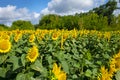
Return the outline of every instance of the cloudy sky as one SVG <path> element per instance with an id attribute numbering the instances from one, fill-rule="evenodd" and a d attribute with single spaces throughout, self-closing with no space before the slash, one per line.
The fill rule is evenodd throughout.
<path id="1" fill-rule="evenodd" d="M 38 23 L 41 16 L 47 14 L 53 13 L 61 15 L 75 14 L 76 13 L 85 12 L 91 9 L 107 2 L 109 0 L 0 0 L 0 24 L 4 24 L 9 25 L 14 21 L 17 20 L 28 20 L 32 22 L 34 24 Z M 118 11 L 115 12 L 118 13 Z"/>

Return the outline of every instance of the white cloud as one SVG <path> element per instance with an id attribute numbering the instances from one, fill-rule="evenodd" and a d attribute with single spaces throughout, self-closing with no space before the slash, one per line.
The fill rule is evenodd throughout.
<path id="1" fill-rule="evenodd" d="M 33 22 L 33 23 L 37 22 L 40 15 L 37 13 L 30 13 L 28 9 L 26 8 L 18 8 L 15 6 L 9 5 L 5 7 L 0 7 L 0 24 L 12 25 L 11 24 L 12 22 L 18 20 L 29 20 Z"/>
<path id="2" fill-rule="evenodd" d="M 48 14 L 53 14 L 66 15 L 73 14 L 77 13 L 86 12 L 96 7 L 98 7 L 103 4 L 104 4 L 109 0 L 51 0 L 48 4 L 48 6 L 40 12 L 42 13 L 40 14 L 45 14 L 43 15 Z M 115 10 L 114 13 L 116 15 L 120 14 L 120 10 Z M 120 7 L 120 3 L 116 4 L 119 6 L 117 7 Z M 119 0 L 116 1 L 119 2 Z"/>
<path id="3" fill-rule="evenodd" d="M 51 0 L 48 4 L 48 6 L 40 12 L 42 13 L 40 14 L 52 14 L 53 13 L 63 15 L 73 14 L 77 13 L 84 12 L 88 11 L 94 7 L 99 6 L 99 5 L 104 3 L 106 1 L 104 0 Z"/>
<path id="4" fill-rule="evenodd" d="M 119 9 L 118 9 L 114 11 L 114 13 L 117 17 L 120 13 L 120 9 Z M 118 8 L 120 8 L 120 2 L 117 0 L 119 2 L 117 4 Z"/>

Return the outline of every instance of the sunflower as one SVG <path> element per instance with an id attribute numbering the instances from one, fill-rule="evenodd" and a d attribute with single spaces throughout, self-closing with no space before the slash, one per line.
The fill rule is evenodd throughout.
<path id="1" fill-rule="evenodd" d="M 5 53 L 9 52 L 11 48 L 11 44 L 9 40 L 5 40 L 3 39 L 1 40 L 0 41 L 0 53 Z"/>
<path id="2" fill-rule="evenodd" d="M 113 61 L 116 69 L 116 70 L 120 70 L 120 51 L 119 53 L 114 55 L 112 59 L 112 63 Z"/>
<path id="3" fill-rule="evenodd" d="M 57 40 L 59 36 L 60 35 L 56 32 L 52 34 L 52 40 Z"/>
<path id="4" fill-rule="evenodd" d="M 9 40 L 10 40 L 10 36 L 8 34 L 4 34 L 3 36 L 2 34 L 2 39 Z"/>
<path id="5" fill-rule="evenodd" d="M 53 65 L 53 70 L 52 71 L 55 76 L 56 79 L 57 77 L 57 80 L 66 80 L 66 73 L 63 71 L 61 71 L 61 65 L 59 68 L 55 62 Z"/>
<path id="6" fill-rule="evenodd" d="M 34 62 L 36 60 L 39 55 L 38 50 L 36 46 L 33 46 L 28 52 L 28 53 L 26 57 L 30 62 Z"/>
<path id="7" fill-rule="evenodd" d="M 98 80 L 112 80 L 111 77 L 111 76 L 108 71 L 108 69 L 105 69 L 105 66 L 102 66 L 100 70 L 101 74 L 102 75 L 98 77 Z"/>
<path id="8" fill-rule="evenodd" d="M 35 39 L 35 35 L 33 33 L 31 36 L 30 34 L 29 41 L 29 42 L 33 42 Z"/>
<path id="9" fill-rule="evenodd" d="M 15 42 L 19 42 L 17 41 L 21 38 L 22 34 L 15 34 L 14 38 Z"/>
<path id="10" fill-rule="evenodd" d="M 102 73 L 101 77 L 98 77 L 98 80 L 112 80 L 113 75 L 114 77 L 114 73 L 116 73 L 119 69 L 120 71 L 120 63 L 119 65 L 120 61 L 120 51 L 119 53 L 114 55 L 112 59 L 111 58 L 110 63 L 109 72 L 107 68 L 106 70 L 104 66 L 102 67 L 101 68 L 101 75 Z"/>
<path id="11" fill-rule="evenodd" d="M 115 66 L 116 62 L 115 59 L 112 58 L 110 61 L 110 66 L 109 73 L 111 76 L 112 78 L 113 76 L 113 75 L 117 70 Z"/>
<path id="12" fill-rule="evenodd" d="M 105 32 L 104 34 L 104 38 L 108 40 L 106 41 L 109 41 L 111 37 L 111 33 L 109 32 Z"/>
<path id="13" fill-rule="evenodd" d="M 76 31 L 74 27 L 74 30 L 72 32 L 72 37 L 75 38 L 77 37 L 77 29 Z"/>

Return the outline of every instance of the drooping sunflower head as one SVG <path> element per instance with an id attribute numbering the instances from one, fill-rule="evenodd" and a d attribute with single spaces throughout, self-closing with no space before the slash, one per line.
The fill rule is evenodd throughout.
<path id="1" fill-rule="evenodd" d="M 39 55 L 39 54 L 37 46 L 32 46 L 34 47 L 30 48 L 26 57 L 30 62 L 34 62 L 37 58 Z"/>
<path id="2" fill-rule="evenodd" d="M 65 72 L 61 70 L 61 65 L 59 68 L 58 66 L 55 62 L 53 65 L 53 70 L 52 71 L 55 76 L 56 79 L 57 77 L 57 80 L 66 80 L 66 73 Z"/>
<path id="3" fill-rule="evenodd" d="M 0 53 L 5 53 L 9 52 L 11 48 L 11 44 L 9 40 L 5 40 L 3 39 L 1 40 L 0 41 Z"/>
<path id="4" fill-rule="evenodd" d="M 18 41 L 22 36 L 22 34 L 15 34 L 14 38 L 15 42 L 19 42 Z"/>
<path id="5" fill-rule="evenodd" d="M 35 39 L 35 35 L 33 33 L 31 36 L 30 34 L 29 41 L 29 42 L 33 42 Z"/>
<path id="6" fill-rule="evenodd" d="M 59 75 L 59 74 L 61 70 L 60 71 L 61 67 L 57 67 L 59 66 L 55 63 L 53 65 L 53 70 L 52 71 L 55 75 Z"/>

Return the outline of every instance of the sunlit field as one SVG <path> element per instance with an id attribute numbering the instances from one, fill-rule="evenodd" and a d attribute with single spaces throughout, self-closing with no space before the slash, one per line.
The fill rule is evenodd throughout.
<path id="1" fill-rule="evenodd" d="M 0 33 L 0 80 L 120 80 L 120 51 L 119 53 L 120 47 L 120 31 L 106 31 L 86 30 L 74 30 L 76 29 L 70 30 L 43 30 L 37 29 L 39 30 L 22 30 L 2 31 Z"/>

